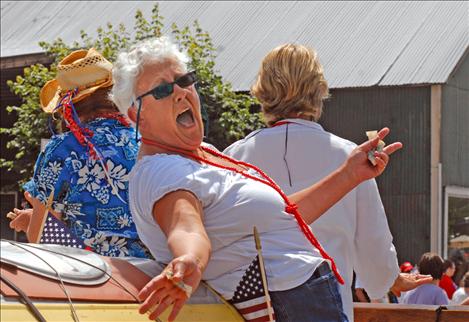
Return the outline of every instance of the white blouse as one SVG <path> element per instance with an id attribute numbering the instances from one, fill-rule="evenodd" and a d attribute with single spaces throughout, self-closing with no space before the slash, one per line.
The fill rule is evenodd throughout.
<path id="1" fill-rule="evenodd" d="M 396 253 L 375 179 L 364 182 L 350 192 L 312 224 L 312 230 L 328 254 L 333 257 L 341 274 L 345 281 L 345 285 L 339 285 L 345 310 L 349 320 L 353 322 L 353 312 L 351 288 L 353 269 L 371 298 L 380 298 L 386 294 L 399 272 Z M 255 131 L 250 134 L 244 139 L 234 143 L 223 152 L 228 155 L 259 167 L 277 183 L 288 196 L 317 182 L 342 165 L 356 144 L 326 131 L 318 123 L 300 119 L 286 119 L 287 124 Z M 365 132 L 362 139 L 366 140 Z"/>
<path id="2" fill-rule="evenodd" d="M 270 291 L 288 290 L 300 285 L 308 279 L 323 260 L 316 248 L 312 246 L 301 231 L 293 216 L 285 212 L 285 204 L 279 193 L 269 186 L 231 171 L 208 165 L 204 165 L 178 155 L 157 154 L 152 156 L 146 156 L 136 163 L 130 175 L 129 191 L 131 211 L 140 237 L 150 250 L 158 262 L 169 263 L 173 257 L 167 246 L 166 237 L 152 216 L 153 205 L 165 195 L 176 190 L 186 190 L 191 192 L 199 199 L 204 210 L 204 225 L 212 246 L 212 255 L 203 276 L 206 281 L 227 299 L 231 299 L 235 290 L 245 271 L 257 255 L 252 229 L 256 225 L 260 236 L 268 283 Z M 250 174 L 256 174 L 252 169 Z"/>

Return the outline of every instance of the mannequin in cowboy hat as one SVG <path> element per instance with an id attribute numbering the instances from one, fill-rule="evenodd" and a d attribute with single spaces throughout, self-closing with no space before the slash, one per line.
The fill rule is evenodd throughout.
<path id="1" fill-rule="evenodd" d="M 135 162 L 138 148 L 135 132 L 128 121 L 108 98 L 108 93 L 112 85 L 112 64 L 93 48 L 72 52 L 58 64 L 56 78 L 46 83 L 40 93 L 40 102 L 44 112 L 53 114 L 62 121 L 63 133 L 53 135 L 51 139 L 36 161 L 33 178 L 24 185 L 25 197 L 32 205 L 32 209 L 24 210 L 15 209 L 7 215 L 11 220 L 10 227 L 18 231 L 25 231 L 30 241 L 38 241 L 46 202 L 53 194 L 52 213 L 66 223 L 78 237 L 82 239 L 85 245 L 101 255 L 116 256 L 150 257 L 149 253 L 138 237 L 130 212 L 127 195 L 128 175 Z"/>

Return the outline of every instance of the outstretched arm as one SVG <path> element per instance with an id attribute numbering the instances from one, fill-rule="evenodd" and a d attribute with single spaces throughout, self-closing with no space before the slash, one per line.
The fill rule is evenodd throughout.
<path id="1" fill-rule="evenodd" d="M 299 211 L 308 225 L 312 223 L 350 191 L 363 181 L 373 178 L 381 174 L 384 170 L 389 161 L 389 155 L 402 147 L 400 142 L 393 143 L 385 147 L 382 152 L 374 152 L 376 163 L 375 167 L 369 162 L 367 153 L 377 147 L 379 140 L 384 138 L 389 132 L 389 128 L 384 128 L 379 132 L 377 137 L 364 143 L 353 150 L 351 154 L 341 167 L 320 181 L 313 185 L 290 196 L 290 200 L 298 205 Z"/>
<path id="2" fill-rule="evenodd" d="M 153 211 L 153 217 L 167 237 L 168 245 L 174 257 L 161 274 L 152 279 L 139 293 L 139 297 L 143 302 L 139 310 L 140 314 L 150 313 L 149 319 L 153 320 L 172 304 L 173 308 L 169 317 L 169 322 L 174 320 L 190 294 L 180 285 L 188 285 L 194 291 L 199 284 L 204 270 L 208 263 L 211 251 L 211 245 L 203 224 L 203 210 L 198 199 L 191 193 L 183 190 L 170 193 L 154 204 Z"/>

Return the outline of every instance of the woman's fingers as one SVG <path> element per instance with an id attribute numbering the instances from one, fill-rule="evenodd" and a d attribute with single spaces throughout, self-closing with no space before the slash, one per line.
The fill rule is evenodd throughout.
<path id="1" fill-rule="evenodd" d="M 16 230 L 14 231 L 19 232 L 21 231 L 17 223 L 17 221 L 18 220 L 14 219 L 9 223 L 9 226 L 10 228 Z"/>
<path id="2" fill-rule="evenodd" d="M 433 281 L 433 277 L 430 275 L 425 275 L 417 274 L 419 275 L 415 275 L 415 282 L 417 286 L 423 285 L 424 284 L 431 283 Z"/>
<path id="3" fill-rule="evenodd" d="M 152 293 L 159 290 L 160 289 L 165 287 L 165 277 L 160 274 L 154 278 L 144 286 L 140 292 L 139 291 L 138 298 L 142 301 L 143 301 L 149 297 Z"/>
<path id="4" fill-rule="evenodd" d="M 167 277 L 167 271 L 170 269 L 166 269 L 162 273 L 153 279 L 142 289 L 138 295 L 138 298 L 143 302 L 139 308 L 139 313 L 144 314 L 150 314 L 149 318 L 154 319 L 176 300 L 186 300 L 187 296 L 185 291 L 175 284 L 175 282 Z M 172 271 L 170 276 L 173 276 Z"/>
<path id="5" fill-rule="evenodd" d="M 26 211 L 22 211 L 17 214 L 15 218 L 13 218 L 9 224 L 10 228 L 11 228 L 18 232 L 27 230 L 30 222 L 31 216 L 30 218 L 30 213 Z"/>
<path id="6" fill-rule="evenodd" d="M 176 317 L 179 313 L 185 303 L 185 300 L 178 300 L 174 302 L 173 308 L 167 320 L 171 322 L 174 321 Z"/>
<path id="7" fill-rule="evenodd" d="M 197 287 L 201 277 L 201 272 L 198 268 L 198 263 L 196 258 L 191 255 L 183 255 L 172 260 L 160 274 L 149 282 L 140 292 L 138 296 L 142 303 L 139 309 L 139 313 L 144 314 L 149 314 L 149 319 L 154 319 L 164 312 L 167 308 L 173 305 L 170 315 L 170 321 L 173 321 L 181 309 L 185 302 L 190 297 L 192 290 Z"/>
<path id="8" fill-rule="evenodd" d="M 397 142 L 390 144 L 386 146 L 383 150 L 386 154 L 390 155 L 396 151 L 402 148 L 403 146 L 401 142 Z"/>
<path id="9" fill-rule="evenodd" d="M 153 312 L 163 296 L 164 296 L 164 288 L 161 288 L 151 293 L 140 306 L 139 308 L 139 312 L 140 314 L 149 313 Z"/>
<path id="10" fill-rule="evenodd" d="M 376 137 L 372 139 L 367 141 L 360 145 L 360 149 L 363 151 L 367 152 L 377 147 L 379 140 L 381 140 L 385 138 L 390 132 L 389 128 L 385 127 L 385 128 L 381 129 Z M 402 147 L 402 143 L 398 142 L 397 142 L 390 144 L 383 149 L 383 151 L 389 155 L 391 154 Z"/>
<path id="11" fill-rule="evenodd" d="M 383 139 L 389 134 L 390 130 L 389 128 L 385 127 L 383 128 L 378 132 L 378 136 L 381 140 Z"/>
<path id="12" fill-rule="evenodd" d="M 377 137 L 376 137 L 361 144 L 358 148 L 362 151 L 367 152 L 377 147 L 378 143 L 380 139 L 378 135 Z"/>
<path id="13" fill-rule="evenodd" d="M 375 152 L 374 155 L 375 157 L 376 167 L 378 167 L 378 169 L 384 169 L 389 161 L 389 157 L 386 153 L 380 152 Z"/>
<path id="14" fill-rule="evenodd" d="M 150 309 L 152 310 L 148 312 L 149 314 L 148 318 L 151 320 L 154 320 L 166 310 L 172 303 L 168 301 L 162 301 Z"/>
<path id="15" fill-rule="evenodd" d="M 24 194 L 25 199 L 32 205 L 33 205 L 34 200 L 32 199 L 34 199 L 31 194 L 27 191 L 25 191 Z"/>
<path id="16" fill-rule="evenodd" d="M 161 314 L 170 306 L 177 301 L 182 301 L 183 305 L 186 299 L 184 292 L 180 292 L 182 291 L 176 287 L 174 287 L 170 290 L 166 290 L 165 292 L 160 293 L 159 301 L 149 307 L 146 311 L 149 315 L 149 319 L 153 320 Z"/>

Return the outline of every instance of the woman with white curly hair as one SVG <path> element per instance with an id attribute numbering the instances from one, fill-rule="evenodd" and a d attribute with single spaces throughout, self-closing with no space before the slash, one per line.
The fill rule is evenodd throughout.
<path id="1" fill-rule="evenodd" d="M 253 227 L 257 227 L 261 241 L 268 288 L 274 313 L 267 307 L 267 315 L 275 314 L 275 321 L 346 321 L 336 281 L 342 282 L 333 260 L 322 248 L 308 226 L 343 196 L 361 182 L 377 176 L 383 172 L 389 160 L 389 155 L 401 147 L 400 143 L 389 144 L 382 152 L 374 152 L 377 166 L 370 165 L 367 155 L 390 130 L 381 129 L 379 136 L 357 147 L 340 167 L 318 183 L 287 197 L 273 181 L 259 169 L 247 163 L 236 161 L 202 144 L 203 130 L 199 97 L 194 86 L 197 80 L 196 73 L 187 69 L 188 58 L 166 37 L 145 41 L 120 54 L 113 68 L 114 85 L 111 97 L 122 113 L 127 113 L 132 121 L 136 123 L 142 138 L 137 162 L 130 175 L 129 195 L 132 214 L 140 237 L 158 261 L 166 265 L 164 271 L 149 282 L 139 293 L 142 302 L 140 313 L 149 313 L 149 319 L 154 319 L 168 307 L 173 306 L 169 319 L 173 321 L 186 300 L 203 279 L 225 298 L 233 303 L 247 319 L 253 317 L 242 309 L 239 298 L 243 276 L 259 262 L 253 239 Z"/>

